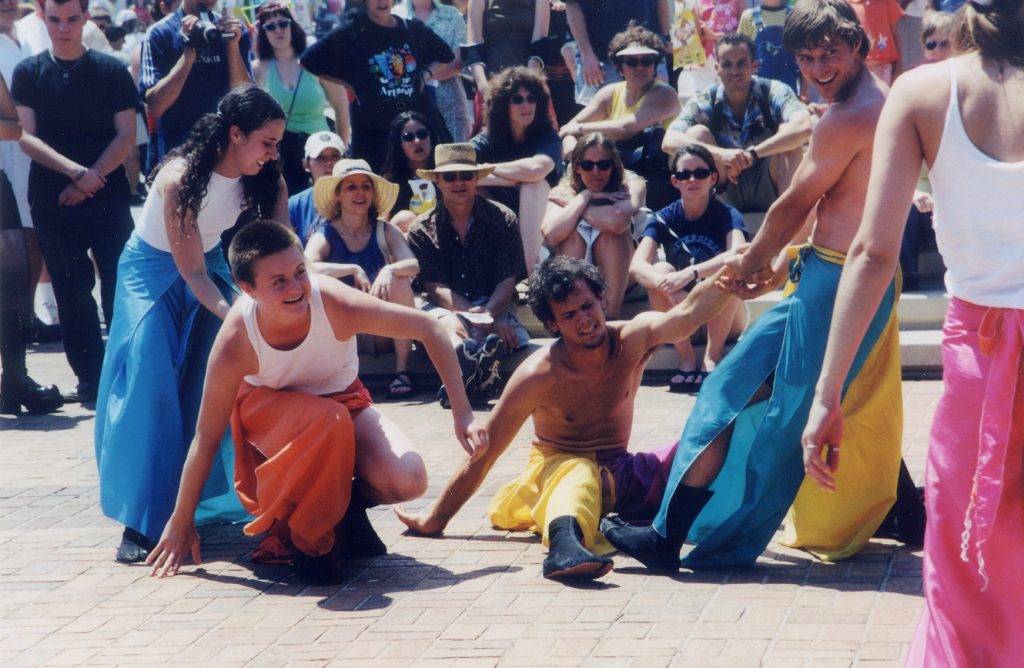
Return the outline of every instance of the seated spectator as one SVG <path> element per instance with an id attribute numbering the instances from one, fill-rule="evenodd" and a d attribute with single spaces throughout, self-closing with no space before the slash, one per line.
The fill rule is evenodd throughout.
<path id="1" fill-rule="evenodd" d="M 597 265 L 605 279 L 606 287 L 603 295 L 607 301 L 606 313 L 610 319 L 618 319 L 629 279 L 629 266 L 634 247 L 632 231 L 634 216 L 645 203 L 646 185 L 643 179 L 625 169 L 613 142 L 602 134 L 592 133 L 580 139 L 573 150 L 562 182 L 551 192 L 542 226 L 545 241 L 557 254 L 585 260 Z"/>
<path id="2" fill-rule="evenodd" d="M 571 153 L 578 137 L 593 132 L 600 132 L 615 141 L 626 167 L 647 178 L 651 186 L 660 186 L 667 178 L 667 159 L 660 150 L 665 131 L 680 110 L 679 100 L 674 88 L 655 79 L 655 69 L 664 59 L 664 47 L 660 38 L 649 30 L 634 25 L 614 37 L 609 45 L 609 56 L 623 80 L 603 86 L 582 111 L 571 121 L 561 128 L 564 155 Z M 671 196 L 667 193 L 651 199 L 655 206 L 667 204 Z"/>
<path id="3" fill-rule="evenodd" d="M 336 163 L 331 176 L 320 177 L 314 186 L 314 202 L 319 213 L 328 223 L 313 234 L 305 247 L 305 255 L 312 263 L 317 272 L 339 279 L 349 285 L 390 303 L 414 307 L 414 298 L 411 281 L 419 271 L 419 266 L 400 230 L 379 218 L 379 212 L 390 210 L 398 192 L 398 186 L 372 173 L 366 161 L 347 159 Z M 416 394 L 413 380 L 408 371 L 408 361 L 411 348 L 411 340 L 401 339 L 393 343 L 396 359 L 396 374 L 387 391 L 388 397 L 395 398 Z M 373 337 L 374 351 L 378 352 L 393 347 L 388 338 Z"/>
<path id="4" fill-rule="evenodd" d="M 811 134 L 810 114 L 791 88 L 777 81 L 760 78 L 754 75 L 757 65 L 754 42 L 744 35 L 733 33 L 722 37 L 717 48 L 717 69 L 723 83 L 713 85 L 688 102 L 677 119 L 671 125 L 663 143 L 663 150 L 671 155 L 686 145 L 696 143 L 708 149 L 714 158 L 717 169 L 727 183 L 723 200 L 742 212 L 765 212 L 789 183 L 802 157 L 803 146 Z"/>
<path id="5" fill-rule="evenodd" d="M 272 1 L 261 4 L 257 12 L 256 31 L 256 52 L 258 60 L 252 65 L 255 82 L 269 92 L 287 114 L 287 124 L 285 134 L 279 148 L 279 163 L 291 196 L 311 186 L 303 165 L 305 144 L 309 136 L 329 130 L 325 110 L 328 100 L 335 113 L 340 136 L 350 138 L 347 94 L 341 85 L 329 81 L 321 80 L 303 70 L 298 58 L 306 46 L 306 34 L 293 17 L 289 8 L 280 2 Z"/>
<path id="6" fill-rule="evenodd" d="M 491 165 L 492 169 L 480 181 L 480 185 L 485 186 L 487 195 L 518 213 L 519 228 L 528 271 L 537 265 L 542 241 L 540 226 L 550 188 L 558 182 L 562 172 L 561 145 L 550 114 L 550 96 L 542 76 L 524 67 L 515 67 L 503 71 L 491 80 L 487 111 L 486 128 L 472 140 L 478 161 Z"/>
<path id="7" fill-rule="evenodd" d="M 383 162 L 387 132 L 393 118 L 404 110 L 417 110 L 424 113 L 437 136 L 447 138 L 449 134 L 436 102 L 434 83 L 459 74 L 453 50 L 435 33 L 417 19 L 405 19 L 392 14 L 393 0 L 374 0 L 362 10 L 349 12 L 340 27 L 302 53 L 301 63 L 306 70 L 327 81 L 343 84 L 354 92 L 356 100 L 351 109 L 352 139 L 352 156 L 367 160 L 373 169 L 380 170 Z"/>
<path id="8" fill-rule="evenodd" d="M 331 174 L 334 166 L 344 155 L 346 151 L 345 144 L 339 136 L 333 133 L 325 131 L 310 135 L 305 144 L 303 165 L 314 184 L 320 177 Z M 313 200 L 314 188 L 312 186 L 288 198 L 288 210 L 290 223 L 303 245 L 307 243 L 311 235 L 323 226 L 324 221 L 315 208 Z"/>
<path id="9" fill-rule="evenodd" d="M 647 225 L 630 267 L 632 277 L 647 290 L 651 305 L 657 311 L 667 311 L 685 299 L 698 281 L 715 273 L 747 238 L 742 217 L 736 209 L 719 201 L 712 193 L 720 181 L 712 155 L 703 146 L 691 145 L 679 150 L 672 160 L 673 169 L 672 184 L 679 192 L 680 199 L 657 213 L 656 219 Z M 747 313 L 740 298 L 731 297 L 724 309 L 707 323 L 707 343 L 702 363 L 698 363 L 690 338 L 674 343 L 679 356 L 679 371 L 670 381 L 671 391 L 698 392 L 706 375 L 723 359 L 725 342 L 740 335 L 747 325 Z M 660 244 L 668 261 L 657 262 L 657 251 Z"/>
<path id="10" fill-rule="evenodd" d="M 436 201 L 436 191 L 432 182 L 418 177 L 417 170 L 433 168 L 433 148 L 436 144 L 436 137 L 431 130 L 426 118 L 418 112 L 410 111 L 399 114 L 393 121 L 389 130 L 383 176 L 399 186 L 399 193 L 395 203 L 388 215 L 390 222 L 406 233 L 415 218 L 434 209 Z"/>
<path id="11" fill-rule="evenodd" d="M 503 205 L 489 200 L 478 194 L 478 182 L 493 171 L 494 166 L 478 164 L 473 144 L 440 144 L 435 150 L 435 169 L 418 171 L 419 175 L 434 182 L 440 192 L 438 204 L 433 211 L 415 222 L 409 232 L 409 243 L 420 265 L 419 281 L 429 300 L 424 308 L 444 324 L 457 351 L 467 393 L 474 399 L 484 398 L 498 387 L 497 362 L 502 350 L 516 350 L 529 342 L 529 333 L 515 315 L 513 304 L 515 285 L 527 275 L 515 214 Z M 438 397 L 444 406 L 447 402 L 447 395 L 444 387 Z"/>

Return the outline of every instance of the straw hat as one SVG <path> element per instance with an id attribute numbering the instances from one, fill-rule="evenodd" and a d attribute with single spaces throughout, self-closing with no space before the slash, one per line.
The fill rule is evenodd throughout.
<path id="1" fill-rule="evenodd" d="M 374 189 L 374 207 L 379 215 L 388 216 L 398 196 L 399 186 L 373 173 L 368 163 L 361 159 L 341 159 L 335 165 L 331 175 L 322 177 L 316 180 L 313 195 L 314 205 L 319 214 L 325 218 L 329 219 L 333 213 L 336 189 L 345 178 L 356 175 L 364 175 L 370 178 Z"/>
<path id="2" fill-rule="evenodd" d="M 491 165 L 481 165 L 477 163 L 475 147 L 470 143 L 455 143 L 451 144 L 440 144 L 435 147 L 435 168 L 431 170 L 425 169 L 417 169 L 417 175 L 427 180 L 436 181 L 439 174 L 446 172 L 455 172 L 472 171 L 477 173 L 478 178 L 482 178 L 490 174 L 495 168 Z"/>

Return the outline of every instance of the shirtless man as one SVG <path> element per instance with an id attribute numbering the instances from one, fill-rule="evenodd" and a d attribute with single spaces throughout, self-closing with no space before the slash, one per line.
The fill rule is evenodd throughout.
<path id="1" fill-rule="evenodd" d="M 601 515 L 613 509 L 636 520 L 650 520 L 664 486 L 671 446 L 659 452 L 627 453 L 635 397 L 647 361 L 658 346 L 686 337 L 724 308 L 731 294 L 710 280 L 699 284 L 684 301 L 666 313 L 646 312 L 627 322 L 606 323 L 603 279 L 594 265 L 559 255 L 543 263 L 531 279 L 530 304 L 533 311 L 558 340 L 533 354 L 513 373 L 488 422 L 490 446 L 483 456 L 458 470 L 428 511 L 415 515 L 396 509 L 401 520 L 415 532 L 431 535 L 441 533 L 451 518 L 479 487 L 496 460 L 505 451 L 528 417 L 534 417 L 535 439 L 525 473 L 499 491 L 488 509 L 493 525 L 507 530 L 528 530 L 541 534 L 550 551 L 542 570 L 547 578 L 597 578 L 611 570 L 612 560 L 594 553 L 609 553 L 610 547 L 597 532 Z"/>
<path id="2" fill-rule="evenodd" d="M 869 41 L 846 0 L 798 0 L 785 24 L 784 43 L 795 55 L 803 75 L 815 84 L 830 105 L 814 129 L 808 153 L 746 252 L 730 260 L 733 275 L 725 277 L 736 293 L 749 298 L 779 287 L 789 273 L 795 291 L 760 318 L 706 381 L 681 438 L 659 514 L 651 527 L 632 527 L 616 517 L 606 518 L 600 528 L 612 544 L 656 571 L 677 572 L 681 547 L 688 537 L 697 544 L 683 562 L 690 567 L 750 564 L 760 555 L 790 507 L 783 544 L 803 548 L 828 561 L 851 556 L 873 535 L 894 501 L 900 462 L 902 415 L 895 284 L 891 282 L 849 377 L 843 407 L 848 431 L 843 440 L 844 467 L 831 494 L 803 482 L 800 440 L 823 359 L 832 310 L 844 258 L 860 223 L 868 181 L 874 131 L 888 90 L 863 64 Z M 803 241 L 800 231 L 816 208 L 816 220 L 809 241 L 796 257 L 784 250 L 793 241 Z M 813 453 L 834 463 L 839 449 Z"/>
<path id="3" fill-rule="evenodd" d="M 469 453 L 479 455 L 487 445 L 487 433 L 475 422 L 461 383 L 459 366 L 442 323 L 417 310 L 384 302 L 322 275 L 310 275 L 297 236 L 287 227 L 263 220 L 244 226 L 233 239 L 228 255 L 232 273 L 245 294 L 234 303 L 218 334 L 210 356 L 196 433 L 184 466 L 175 509 L 148 561 L 156 575 L 174 575 L 187 554 L 199 565 L 199 539 L 194 522 L 195 510 L 229 420 L 235 447 L 235 488 L 245 508 L 255 519 L 244 528 L 247 535 L 269 532 L 289 549 L 300 580 L 309 584 L 334 584 L 343 577 L 342 558 L 383 554 L 385 548 L 365 517 L 367 505 L 402 502 L 420 496 L 426 488 L 425 465 L 407 435 L 372 406 L 369 393 L 359 380 L 355 334 L 364 333 L 422 340 L 442 380 L 449 385 L 456 438 Z"/>

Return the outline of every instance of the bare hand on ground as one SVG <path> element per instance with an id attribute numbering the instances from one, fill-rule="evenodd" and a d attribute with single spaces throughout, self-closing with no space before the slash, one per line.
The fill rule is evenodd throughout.
<path id="1" fill-rule="evenodd" d="M 199 536 L 193 521 L 176 522 L 173 517 L 166 526 L 158 543 L 150 552 L 145 562 L 147 566 L 152 566 L 151 576 L 160 577 L 172 576 L 176 574 L 185 557 L 190 554 L 195 565 L 201 565 L 200 542 Z"/>

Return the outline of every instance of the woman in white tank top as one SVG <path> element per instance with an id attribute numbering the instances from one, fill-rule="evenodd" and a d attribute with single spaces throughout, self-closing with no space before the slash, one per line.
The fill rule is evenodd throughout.
<path id="1" fill-rule="evenodd" d="M 942 346 L 945 390 L 934 417 L 926 474 L 927 527 L 923 578 L 926 606 L 907 660 L 913 666 L 1016 666 L 1024 652 L 1024 635 L 1019 632 L 1024 588 L 1018 569 L 1024 545 L 1024 388 L 1021 366 L 1024 343 L 1024 104 L 1024 9 L 1022 0 L 971 0 L 956 18 L 954 38 L 956 58 L 908 72 L 897 80 L 882 113 L 875 140 L 871 180 L 862 226 L 851 249 L 840 285 L 826 360 L 804 438 L 808 474 L 820 481 L 832 474 L 816 455 L 821 446 L 842 440 L 842 420 L 839 406 L 842 384 L 869 319 L 897 265 L 904 218 L 922 159 L 929 165 L 934 199 L 934 226 L 947 271 L 946 285 L 951 297 Z"/>
<path id="2" fill-rule="evenodd" d="M 96 409 L 95 444 L 101 484 L 101 505 L 105 514 L 126 526 L 116 560 L 127 563 L 144 559 L 172 510 L 183 463 L 195 427 L 205 368 L 212 344 L 235 290 L 221 249 L 220 234 L 234 225 L 243 211 L 287 221 L 286 199 L 275 158 L 284 126 L 284 114 L 274 99 L 256 87 L 232 91 L 218 104 L 218 111 L 201 118 L 184 144 L 171 152 L 158 171 L 134 233 L 119 259 L 115 311 L 105 355 Z M 230 443 L 214 483 L 207 489 L 199 519 L 241 519 L 245 515 L 231 488 Z"/>

